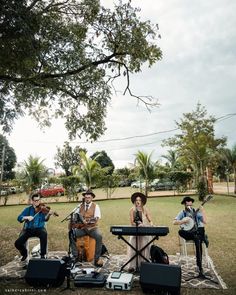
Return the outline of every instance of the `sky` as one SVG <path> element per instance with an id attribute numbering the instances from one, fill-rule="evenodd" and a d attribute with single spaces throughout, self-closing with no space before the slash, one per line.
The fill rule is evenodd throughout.
<path id="1" fill-rule="evenodd" d="M 58 147 L 62 148 L 64 142 L 69 140 L 71 147 L 78 145 L 87 149 L 90 156 L 97 151 L 105 150 L 117 168 L 134 165 L 135 155 L 139 150 L 148 153 L 152 153 L 152 161 L 160 160 L 165 161 L 160 157 L 165 154 L 170 147 L 162 146 L 162 140 L 174 136 L 177 122 L 182 118 L 183 114 L 195 110 L 198 102 L 207 109 L 208 114 L 220 119 L 215 123 L 215 133 L 217 137 L 226 136 L 228 140 L 226 146 L 231 147 L 236 141 L 235 135 L 236 107 L 236 22 L 235 14 L 236 8 L 235 0 L 138 0 L 132 0 L 133 5 L 141 8 L 140 16 L 142 20 L 150 20 L 154 23 L 158 23 L 161 36 L 157 41 L 163 53 L 163 58 L 151 68 L 144 67 L 141 73 L 136 74 L 131 77 L 131 88 L 134 93 L 140 95 L 150 95 L 158 99 L 159 107 L 154 109 L 150 112 L 134 98 L 120 95 L 124 89 L 121 82 L 118 94 L 114 95 L 107 111 L 106 125 L 107 129 L 104 135 L 95 143 L 85 143 L 85 139 L 77 139 L 71 142 L 68 138 L 66 130 L 61 120 L 54 120 L 51 128 L 42 130 L 38 127 L 37 123 L 28 117 L 22 118 L 17 121 L 11 134 L 7 136 L 10 146 L 14 148 L 18 163 L 24 161 L 31 155 L 40 157 L 48 168 L 54 168 L 54 158 Z M 104 5 L 110 5 L 111 1 L 103 0 Z"/>

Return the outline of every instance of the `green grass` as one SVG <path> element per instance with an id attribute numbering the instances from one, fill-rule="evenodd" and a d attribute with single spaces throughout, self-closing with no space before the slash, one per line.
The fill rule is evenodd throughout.
<path id="1" fill-rule="evenodd" d="M 236 219 L 236 198 L 221 196 L 215 196 L 214 199 L 205 205 L 208 221 L 206 229 L 210 241 L 209 250 L 209 254 L 212 258 L 218 272 L 222 277 L 229 289 L 227 290 L 213 290 L 183 289 L 181 294 L 202 294 L 206 295 L 221 294 L 236 294 L 236 284 L 235 280 L 236 274 L 236 264 L 235 253 L 236 237 L 235 233 Z M 170 255 L 179 252 L 177 226 L 172 225 L 173 219 L 182 208 L 180 204 L 182 197 L 161 197 L 157 198 L 149 198 L 147 205 L 152 215 L 154 224 L 158 226 L 164 225 L 169 227 L 170 233 L 165 237 L 159 239 L 158 244 Z M 123 241 L 119 240 L 110 233 L 110 225 L 129 224 L 129 210 L 132 205 L 129 199 L 114 200 L 97 201 L 101 208 L 102 214 L 102 218 L 100 222 L 100 228 L 103 234 L 104 241 L 110 253 L 119 254 L 126 254 L 126 246 Z M 18 253 L 14 246 L 14 242 L 23 226 L 16 221 L 17 216 L 23 209 L 26 205 L 12 206 L 0 207 L 0 235 L 1 239 L 0 244 L 1 249 L 0 262 L 1 266 L 13 259 Z M 52 217 L 48 223 L 47 227 L 49 239 L 49 250 L 63 250 L 67 251 L 68 247 L 67 231 L 67 222 L 60 223 L 71 211 L 75 206 L 75 204 L 67 203 L 62 204 L 55 203 L 50 206 L 59 213 L 60 217 Z M 195 209 L 200 203 L 195 201 Z"/>

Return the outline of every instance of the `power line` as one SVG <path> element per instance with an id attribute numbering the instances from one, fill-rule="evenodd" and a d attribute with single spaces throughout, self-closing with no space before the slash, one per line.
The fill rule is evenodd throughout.
<path id="1" fill-rule="evenodd" d="M 104 140 L 96 141 L 96 143 L 102 143 L 116 141 L 121 141 L 136 138 L 141 138 L 155 135 L 160 134 L 172 132 L 178 130 L 179 130 L 179 128 L 175 128 L 173 129 L 162 131 L 151 133 L 150 134 L 138 135 L 126 137 L 120 138 L 108 139 Z M 216 118 L 216 121 L 220 122 L 221 121 L 228 119 L 236 115 L 236 113 L 231 113 L 233 114 L 227 114 L 223 116 Z M 77 142 L 77 143 L 81 144 L 85 144 L 89 142 L 85 141 L 83 142 Z"/>
<path id="2" fill-rule="evenodd" d="M 153 133 L 143 135 L 139 135 L 127 137 L 115 139 L 106 140 L 98 141 L 97 142 L 101 143 L 103 142 L 118 141 L 130 139 L 137 138 L 139 138 L 151 136 L 158 134 L 167 133 L 172 132 L 178 130 L 178 128 L 173 129 L 164 131 L 161 131 Z"/>
<path id="3" fill-rule="evenodd" d="M 178 128 L 174 128 L 176 129 L 173 129 L 162 131 L 151 133 L 150 134 L 138 135 L 126 137 L 120 138 L 116 138 L 103 140 L 99 140 L 94 143 L 102 143 L 116 141 L 120 141 L 136 138 L 141 138 L 155 135 L 160 134 L 172 132 L 178 130 Z M 86 144 L 89 142 L 85 141 L 83 142 L 73 142 L 76 143 L 82 144 Z"/>
<path id="4" fill-rule="evenodd" d="M 175 128 L 175 129 L 168 130 L 166 131 L 162 131 L 154 133 L 143 135 L 139 135 L 125 138 L 119 139 L 114 139 L 102 141 L 96 141 L 99 142 L 104 142 L 113 141 L 124 140 L 139 137 L 144 137 L 158 134 L 163 133 L 171 132 L 174 131 L 179 130 L 179 128 Z M 159 142 L 159 140 L 151 142 L 148 143 L 144 143 L 136 145 L 129 146 L 117 148 L 106 148 L 107 151 L 117 151 L 127 149 L 135 148 L 144 146 L 149 145 L 151 145 Z M 216 121 L 220 121 L 219 122 L 230 118 L 236 115 L 236 113 L 231 113 L 233 114 L 229 114 L 216 118 Z"/>
<path id="5" fill-rule="evenodd" d="M 236 113 L 231 113 L 233 114 L 227 114 L 216 119 L 216 121 L 220 122 L 221 121 L 228 119 L 236 115 Z"/>

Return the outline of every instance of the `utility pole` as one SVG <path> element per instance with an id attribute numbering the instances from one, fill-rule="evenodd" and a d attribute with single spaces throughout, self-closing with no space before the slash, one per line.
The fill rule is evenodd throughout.
<path id="1" fill-rule="evenodd" d="M 3 143 L 2 155 L 1 164 L 1 172 L 0 183 L 0 187 L 1 189 L 2 183 L 4 170 L 4 166 L 5 156 L 5 144 Z"/>

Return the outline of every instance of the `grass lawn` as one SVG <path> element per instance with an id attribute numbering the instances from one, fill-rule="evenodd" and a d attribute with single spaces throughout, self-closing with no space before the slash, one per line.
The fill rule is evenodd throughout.
<path id="1" fill-rule="evenodd" d="M 235 233 L 236 219 L 236 198 L 216 195 L 210 202 L 205 205 L 208 219 L 208 223 L 206 229 L 210 241 L 209 252 L 217 270 L 227 285 L 228 290 L 196 289 L 182 289 L 181 294 L 201 294 L 205 295 L 222 294 L 236 294 L 236 264 L 235 253 L 236 237 Z M 170 233 L 165 237 L 160 237 L 158 244 L 169 254 L 174 254 L 179 251 L 177 231 L 179 227 L 172 225 L 172 220 L 182 208 L 180 204 L 182 197 L 169 197 L 149 198 L 147 205 L 153 217 L 154 224 L 158 226 L 164 225 L 169 227 Z M 128 199 L 97 201 L 102 211 L 102 219 L 100 222 L 100 227 L 103 234 L 104 242 L 110 253 L 118 254 L 122 254 L 126 253 L 126 246 L 123 241 L 119 240 L 110 233 L 110 226 L 119 224 L 128 225 L 129 221 L 128 212 L 132 204 Z M 25 207 L 25 205 L 10 206 L 0 207 L 0 245 L 1 249 L 0 260 L 0 265 L 3 265 L 13 259 L 18 253 L 14 246 L 14 242 L 23 226 L 16 221 L 17 216 Z M 56 203 L 51 205 L 52 209 L 58 212 L 60 216 L 51 218 L 47 225 L 49 245 L 49 250 L 63 250 L 67 251 L 68 247 L 67 230 L 67 222 L 60 223 L 71 211 L 75 206 L 75 204 L 69 203 Z M 195 201 L 195 209 L 199 205 L 199 201 Z"/>

